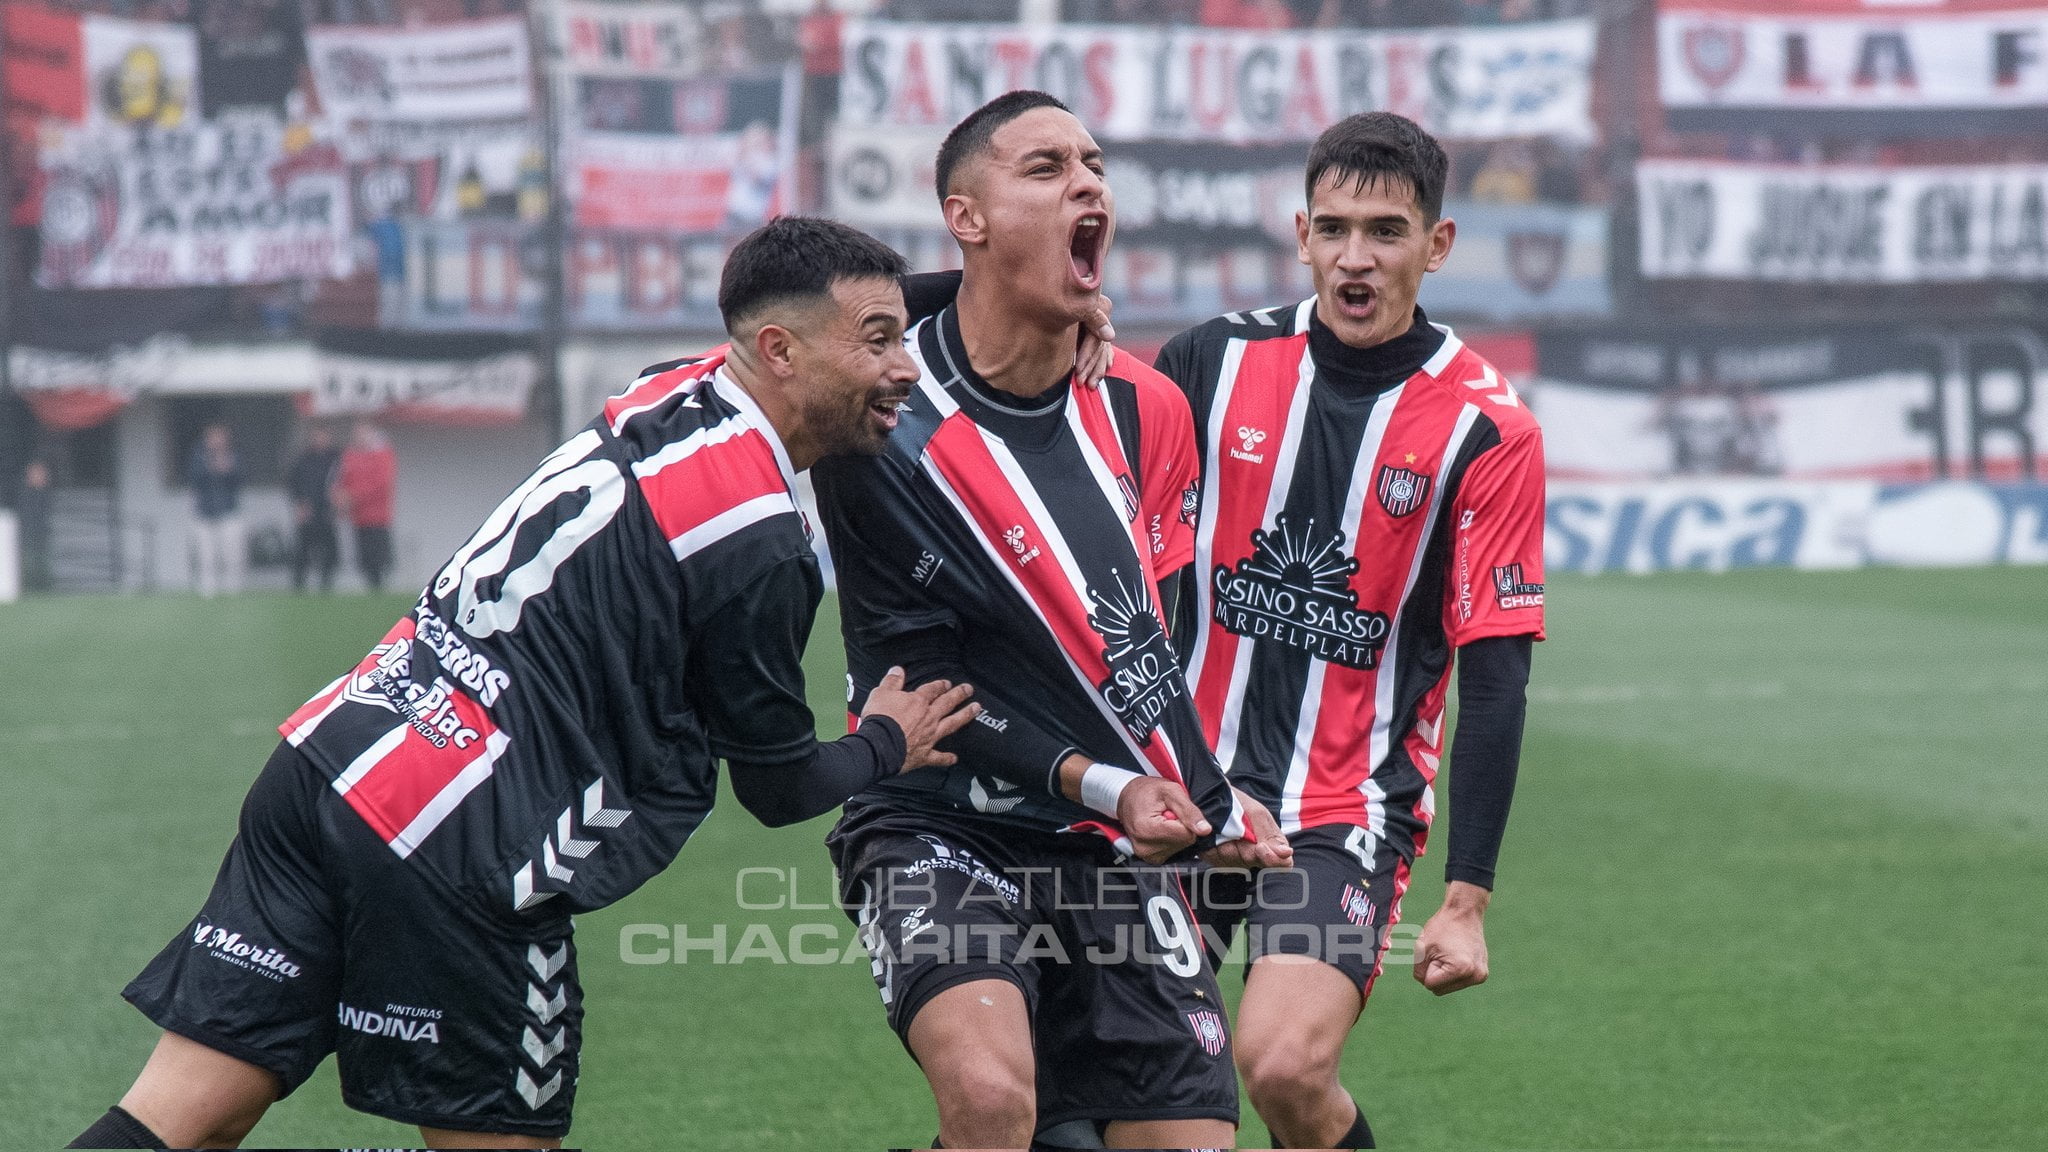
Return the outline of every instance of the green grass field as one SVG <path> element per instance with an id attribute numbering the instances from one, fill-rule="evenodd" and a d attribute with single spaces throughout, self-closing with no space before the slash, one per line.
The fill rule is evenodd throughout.
<path id="1" fill-rule="evenodd" d="M 1955 572 L 1768 573 L 1561 580 L 1552 585 L 1552 641 L 1539 648 L 1521 788 L 1491 918 L 1492 982 L 1438 1001 L 1396 969 L 1381 983 L 1348 1055 L 1348 1076 L 1387 1148 L 2038 1148 L 2048 1144 L 2048 671 L 2048 568 Z M 196 911 L 233 829 L 238 800 L 274 742 L 274 723 L 374 643 L 405 600 L 249 598 L 73 599 L 0 607 L 0 812 L 6 880 L 0 887 L 0 1107 L 12 1145 L 60 1146 L 122 1093 L 154 1036 L 117 990 Z M 676 867 L 616 908 L 578 920 L 589 1012 L 575 1143 L 608 1149 L 788 1145 L 866 1148 L 926 1141 L 936 1126 L 920 1077 L 885 1026 L 865 963 L 628 965 L 619 952 L 623 924 L 733 925 L 830 925 L 842 947 L 852 932 L 836 912 L 739 910 L 735 877 L 747 866 L 794 866 L 798 899 L 821 904 L 830 892 L 822 822 L 769 833 L 728 801 L 684 851 Z M 403 1144 L 416 1132 L 341 1108 L 331 1065 L 255 1130 L 252 1145 Z M 837 627 L 827 611 L 811 666 L 815 705 L 828 725 L 838 713 Z M 1438 900 L 1441 857 L 1428 858 L 1406 906 L 1417 924 Z M 1266 1138 L 1248 1111 L 1243 1143 Z"/>

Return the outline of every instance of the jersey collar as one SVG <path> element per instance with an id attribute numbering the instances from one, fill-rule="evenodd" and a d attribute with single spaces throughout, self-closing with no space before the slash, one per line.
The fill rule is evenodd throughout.
<path id="1" fill-rule="evenodd" d="M 716 371 L 711 382 L 718 395 L 738 410 L 740 417 L 759 432 L 770 445 L 788 490 L 793 497 L 798 492 L 795 472 L 785 447 L 772 423 L 747 391 L 730 376 L 725 366 L 721 365 Z"/>

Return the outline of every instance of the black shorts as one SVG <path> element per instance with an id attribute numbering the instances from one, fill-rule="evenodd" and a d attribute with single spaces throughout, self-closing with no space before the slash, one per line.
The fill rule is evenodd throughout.
<path id="1" fill-rule="evenodd" d="M 326 776 L 294 749 L 281 745 L 252 787 L 214 887 L 199 915 L 122 993 L 157 1025 L 277 1074 L 286 1095 L 300 1086 L 330 1051 L 336 1054 L 345 1102 L 355 1109 L 410 1124 L 477 1132 L 547 1136 L 567 1134 L 578 1073 L 583 1005 L 568 915 L 493 915 L 473 900 L 459 899 L 432 873 L 399 858 L 333 791 Z"/>
<path id="2" fill-rule="evenodd" d="M 1017 985 L 1030 1009 L 1036 1055 L 1039 1129 L 1071 1122 L 1211 1118 L 1238 1121 L 1237 1088 L 1220 990 L 1200 943 L 1178 872 L 1120 860 L 1108 843 L 1092 836 L 1041 833 L 983 823 L 890 813 L 844 820 L 831 841 L 845 905 L 860 926 L 890 1023 L 906 1044 L 915 1014 L 939 992 L 966 981 L 995 978 Z"/>
<path id="3" fill-rule="evenodd" d="M 1391 928 L 1399 919 L 1401 898 L 1409 885 L 1409 862 L 1386 842 L 1352 825 L 1326 825 L 1299 831 L 1287 836 L 1295 854 L 1292 867 L 1285 869 L 1198 868 L 1187 881 L 1213 962 L 1219 962 L 1241 926 L 1248 926 L 1247 966 L 1266 954 L 1313 956 L 1337 967 L 1359 987 L 1363 1001 L 1380 971 Z"/>

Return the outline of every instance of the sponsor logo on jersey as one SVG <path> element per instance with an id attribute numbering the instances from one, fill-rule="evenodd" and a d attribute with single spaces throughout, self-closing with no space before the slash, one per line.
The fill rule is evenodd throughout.
<path id="1" fill-rule="evenodd" d="M 416 641 L 424 643 L 434 652 L 442 670 L 447 676 L 463 685 L 478 702 L 487 708 L 493 707 L 510 684 L 510 676 L 458 637 L 422 597 L 415 609 L 417 624 Z"/>
<path id="2" fill-rule="evenodd" d="M 1212 573 L 1215 622 L 1234 634 L 1297 648 L 1328 662 L 1365 670 L 1376 669 L 1391 626 L 1386 614 L 1361 609 L 1350 583 L 1360 564 L 1346 553 L 1343 532 L 1319 533 L 1312 517 L 1299 530 L 1283 512 L 1272 529 L 1252 532 L 1253 553 L 1234 568 L 1218 565 Z"/>
<path id="3" fill-rule="evenodd" d="M 944 561 L 929 550 L 921 550 L 919 559 L 912 571 L 912 579 L 921 586 L 929 586 Z"/>
<path id="4" fill-rule="evenodd" d="M 1213 1010 L 1201 1010 L 1185 1014 L 1195 1036 L 1202 1049 L 1211 1057 L 1219 1056 L 1225 1047 L 1227 1035 L 1221 1015 Z"/>
<path id="5" fill-rule="evenodd" d="M 1494 586 L 1497 600 L 1502 609 L 1512 609 L 1544 606 L 1545 585 L 1541 583 L 1528 583 L 1524 581 L 1522 564 L 1518 563 L 1493 567 Z"/>
<path id="6" fill-rule="evenodd" d="M 292 962 L 282 950 L 245 939 L 242 934 L 200 919 L 194 922 L 192 937 L 195 946 L 206 948 L 211 956 L 278 982 L 299 977 L 302 968 Z"/>
<path id="7" fill-rule="evenodd" d="M 935 836 L 919 834 L 918 838 L 930 847 L 931 855 L 908 866 L 903 873 L 908 878 L 918 878 L 937 870 L 950 870 L 966 875 L 979 884 L 986 885 L 1010 904 L 1017 904 L 1023 895 L 1018 884 L 996 873 L 967 851 L 955 848 Z"/>
<path id="8" fill-rule="evenodd" d="M 1150 593 L 1141 577 L 1134 589 L 1112 568 L 1113 586 L 1108 592 L 1091 587 L 1087 594 L 1096 607 L 1088 622 L 1105 643 L 1102 653 L 1110 675 L 1096 686 L 1127 729 L 1140 742 L 1148 740 L 1173 700 L 1185 694 L 1185 683 L 1164 628 L 1154 610 Z"/>
<path id="9" fill-rule="evenodd" d="M 1243 447 L 1229 449 L 1230 458 L 1254 464 L 1264 464 L 1265 456 L 1255 450 L 1269 437 L 1266 431 L 1246 426 L 1240 426 L 1236 431 L 1238 441 Z"/>
<path id="10" fill-rule="evenodd" d="M 1379 502 L 1389 515 L 1397 518 L 1407 516 L 1420 509 L 1426 502 L 1431 482 L 1429 477 L 1408 469 L 1384 464 L 1378 472 L 1375 487 Z"/>
<path id="11" fill-rule="evenodd" d="M 1004 532 L 1003 536 L 1006 543 L 1017 557 L 1017 563 L 1021 566 L 1029 563 L 1041 555 L 1039 547 L 1028 542 L 1026 532 L 1022 525 L 1014 525 Z"/>
<path id="12" fill-rule="evenodd" d="M 436 1009 L 421 1009 L 398 1005 L 386 1005 L 383 1013 L 340 1004 L 338 1008 L 338 1019 L 341 1027 L 368 1035 L 397 1039 L 405 1042 L 439 1044 L 440 1038 L 438 1023 L 442 1013 Z"/>
<path id="13" fill-rule="evenodd" d="M 1368 926 L 1374 918 L 1375 906 L 1368 894 L 1355 885 L 1347 884 L 1340 899 L 1340 907 L 1347 919 L 1356 926 Z"/>

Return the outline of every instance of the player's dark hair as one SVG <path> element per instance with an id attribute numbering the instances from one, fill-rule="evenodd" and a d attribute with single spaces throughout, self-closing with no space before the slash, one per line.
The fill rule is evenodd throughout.
<path id="1" fill-rule="evenodd" d="M 767 306 L 793 300 L 812 299 L 829 294 L 834 283 L 840 279 L 897 278 L 909 271 L 906 259 L 879 240 L 839 222 L 819 218 L 788 216 L 776 219 L 744 237 L 727 258 L 720 281 L 718 305 L 728 333 L 738 337 L 742 325 Z"/>
<path id="2" fill-rule="evenodd" d="M 963 163 L 986 152 L 996 131 L 1025 113 L 1041 108 L 1053 108 L 1063 111 L 1071 111 L 1064 103 L 1046 92 L 1025 89 L 1010 92 L 995 98 L 968 115 L 951 130 L 941 144 L 935 164 L 935 187 L 942 204 L 949 194 L 953 175 Z"/>
<path id="3" fill-rule="evenodd" d="M 1395 113 L 1374 112 L 1352 115 L 1324 130 L 1310 150 L 1305 182 L 1305 198 L 1312 203 L 1315 188 L 1333 173 L 1341 183 L 1350 182 L 1361 190 L 1377 182 L 1409 186 L 1427 224 L 1440 219 L 1449 166 L 1448 157 L 1439 143 L 1412 121 Z"/>

